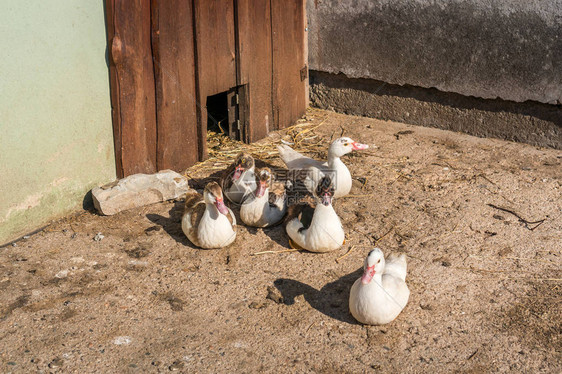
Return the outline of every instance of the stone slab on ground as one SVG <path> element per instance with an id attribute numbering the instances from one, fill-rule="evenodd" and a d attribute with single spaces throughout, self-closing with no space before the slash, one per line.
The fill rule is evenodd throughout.
<path id="1" fill-rule="evenodd" d="M 92 189 L 93 200 L 95 208 L 101 213 L 105 215 L 112 215 L 122 211 L 150 204 L 178 198 L 185 194 L 189 189 L 188 180 L 177 172 L 170 170 L 164 170 L 154 174 L 135 174 L 109 184 Z"/>

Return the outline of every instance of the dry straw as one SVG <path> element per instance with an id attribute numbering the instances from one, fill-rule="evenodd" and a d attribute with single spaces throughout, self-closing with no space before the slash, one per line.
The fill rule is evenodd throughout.
<path id="1" fill-rule="evenodd" d="M 187 169 L 183 175 L 189 176 L 201 172 L 210 173 L 227 168 L 234 160 L 240 152 L 246 152 L 250 154 L 255 158 L 267 162 L 278 158 L 277 145 L 283 143 L 288 144 L 297 151 L 303 153 L 319 153 L 326 152 L 327 146 L 325 142 L 314 130 L 323 125 L 325 118 L 318 123 L 305 120 L 300 120 L 294 125 L 282 131 L 281 136 L 281 143 L 270 138 L 257 142 L 248 144 L 232 139 L 223 133 L 218 133 L 209 131 L 207 134 L 208 154 L 208 159 L 198 163 Z"/>

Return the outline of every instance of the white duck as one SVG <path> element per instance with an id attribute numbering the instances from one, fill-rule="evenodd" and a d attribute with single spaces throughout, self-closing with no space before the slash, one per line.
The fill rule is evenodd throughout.
<path id="1" fill-rule="evenodd" d="M 217 182 L 211 182 L 206 185 L 202 196 L 196 192 L 187 193 L 184 213 L 182 219 L 182 230 L 189 240 L 195 245 L 202 248 L 219 248 L 224 247 L 232 243 L 236 237 L 236 233 L 235 229 L 236 221 L 235 217 L 232 211 L 224 204 L 222 191 Z"/>
<path id="2" fill-rule="evenodd" d="M 249 196 L 244 201 L 241 206 L 240 213 L 241 220 L 247 225 L 257 227 L 265 227 L 275 224 L 281 220 L 285 214 L 287 209 L 285 188 L 281 183 L 273 181 L 273 175 L 269 168 L 265 167 L 255 171 L 257 189 Z"/>
<path id="3" fill-rule="evenodd" d="M 315 191 L 316 201 L 315 207 L 310 204 L 302 204 L 290 206 L 289 215 L 287 219 L 286 231 L 290 239 L 290 244 L 294 248 L 304 249 L 313 252 L 327 252 L 340 248 L 345 239 L 345 234 L 339 218 L 333 208 L 331 203 L 334 192 L 334 188 L 330 177 L 324 176 L 319 182 Z"/>
<path id="4" fill-rule="evenodd" d="M 222 180 L 222 187 L 227 198 L 234 203 L 239 204 L 255 190 L 256 186 L 254 171 L 255 165 L 254 157 L 244 152 L 238 155 L 233 164 L 230 165 L 224 172 Z"/>
<path id="5" fill-rule="evenodd" d="M 295 151 L 287 145 L 282 145 L 278 146 L 280 157 L 286 165 L 289 170 L 305 174 L 297 177 L 302 178 L 307 190 L 312 194 L 321 178 L 325 175 L 335 176 L 334 184 L 335 188 L 335 193 L 333 197 L 338 198 L 346 195 L 350 192 L 352 184 L 352 177 L 346 165 L 339 158 L 355 150 L 363 150 L 368 148 L 369 145 L 358 143 L 347 137 L 343 137 L 333 141 L 328 150 L 328 160 L 325 162 L 318 161 L 305 156 Z"/>
<path id="6" fill-rule="evenodd" d="M 407 304 L 410 292 L 405 282 L 407 267 L 405 255 L 396 256 L 392 254 L 385 259 L 383 253 L 378 247 L 370 251 L 365 261 L 363 276 L 354 283 L 351 289 L 349 303 L 350 312 L 356 320 L 364 324 L 376 325 L 389 323 L 395 319 Z"/>

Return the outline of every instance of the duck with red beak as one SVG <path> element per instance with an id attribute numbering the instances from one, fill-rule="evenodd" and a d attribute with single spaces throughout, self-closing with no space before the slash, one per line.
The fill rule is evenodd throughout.
<path id="1" fill-rule="evenodd" d="M 255 159 L 249 154 L 242 151 L 236 158 L 233 164 L 230 165 L 223 174 L 222 183 L 222 187 L 225 192 L 225 196 L 231 201 L 237 204 L 242 203 L 254 190 L 256 188 L 254 170 L 255 166 Z"/>
<path id="2" fill-rule="evenodd" d="M 367 256 L 364 263 L 364 271 L 362 277 L 356 280 L 351 289 L 349 303 L 350 312 L 356 320 L 364 324 L 377 325 L 389 323 L 397 317 L 407 304 L 410 292 L 405 282 L 407 267 L 405 254 L 398 255 L 390 254 L 385 261 L 383 253 L 379 248 L 374 248 Z"/>
<path id="3" fill-rule="evenodd" d="M 287 210 L 287 202 L 285 189 L 283 184 L 274 181 L 274 176 L 270 168 L 265 167 L 256 170 L 255 175 L 256 187 L 253 193 L 242 203 L 240 211 L 240 219 L 247 225 L 257 227 L 265 227 L 273 225 L 279 222 L 283 217 Z"/>
<path id="4" fill-rule="evenodd" d="M 232 243 L 236 237 L 236 230 L 235 232 L 236 220 L 234 214 L 224 203 L 222 190 L 217 182 L 211 182 L 206 185 L 202 196 L 196 192 L 187 193 L 184 213 L 182 219 L 182 230 L 189 240 L 195 245 L 202 248 L 222 248 Z"/>

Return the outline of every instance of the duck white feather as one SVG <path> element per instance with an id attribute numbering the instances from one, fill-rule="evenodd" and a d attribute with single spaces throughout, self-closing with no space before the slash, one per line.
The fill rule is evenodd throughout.
<path id="1" fill-rule="evenodd" d="M 312 159 L 303 155 L 286 145 L 282 145 L 278 146 L 280 157 L 290 171 L 299 172 L 298 176 L 302 178 L 302 181 L 310 193 L 313 193 L 321 178 L 326 175 L 330 176 L 334 180 L 335 192 L 334 197 L 336 198 L 347 195 L 350 192 L 352 184 L 352 177 L 346 165 L 341 161 L 340 157 L 355 150 L 367 149 L 369 145 L 358 143 L 347 137 L 342 137 L 334 141 L 330 146 L 328 152 L 328 160 L 323 162 Z"/>
<path id="2" fill-rule="evenodd" d="M 365 259 L 363 276 L 355 281 L 351 289 L 349 303 L 350 311 L 354 318 L 363 324 L 376 325 L 389 323 L 397 317 L 407 304 L 410 292 L 405 282 L 407 267 L 405 255 L 396 256 L 392 254 L 385 259 L 383 253 L 379 248 L 374 248 Z"/>

